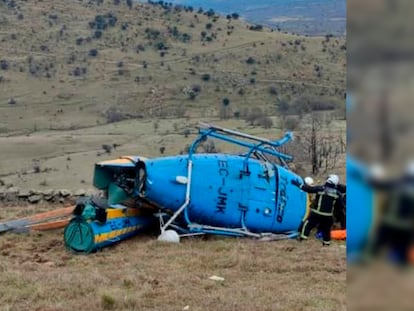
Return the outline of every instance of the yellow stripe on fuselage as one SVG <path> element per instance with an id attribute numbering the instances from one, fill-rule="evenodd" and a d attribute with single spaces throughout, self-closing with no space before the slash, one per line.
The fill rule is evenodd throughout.
<path id="1" fill-rule="evenodd" d="M 106 219 L 112 219 L 124 217 L 145 216 L 147 216 L 154 213 L 154 209 L 152 208 L 134 208 L 130 207 L 126 209 L 114 208 L 108 208 L 106 211 Z"/>
<path id="2" fill-rule="evenodd" d="M 305 221 L 309 215 L 310 211 L 311 204 L 310 195 L 308 194 L 306 194 L 306 211 L 304 216 L 302 220 L 303 221 Z"/>
<path id="3" fill-rule="evenodd" d="M 117 208 L 109 208 L 105 211 L 107 211 L 107 219 L 112 219 L 124 217 L 139 216 L 144 214 L 144 211 L 139 209 L 140 208 L 115 209 Z"/>
<path id="4" fill-rule="evenodd" d="M 118 237 L 124 234 L 133 232 L 140 229 L 143 226 L 141 225 L 136 225 L 134 226 L 133 226 L 121 229 L 115 230 L 105 233 L 98 234 L 94 236 L 94 242 L 97 243 L 104 242 L 104 241 Z"/>

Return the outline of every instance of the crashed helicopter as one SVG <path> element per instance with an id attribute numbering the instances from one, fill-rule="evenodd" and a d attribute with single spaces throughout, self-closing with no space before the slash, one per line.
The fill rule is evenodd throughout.
<path id="1" fill-rule="evenodd" d="M 292 140 L 293 136 L 289 133 L 279 140 L 271 140 L 212 125 L 200 124 L 198 135 L 189 148 L 188 154 L 148 159 L 140 156 L 127 156 L 112 160 L 96 163 L 93 180 L 94 186 L 105 194 L 103 198 L 89 198 L 77 203 L 71 220 L 65 229 L 64 238 L 67 248 L 77 252 L 90 252 L 122 240 L 146 230 L 159 227 L 159 240 L 178 242 L 180 237 L 209 234 L 242 237 L 249 237 L 268 240 L 294 237 L 301 222 L 307 215 L 309 204 L 308 196 L 297 187 L 291 184 L 291 180 L 303 180 L 288 168 L 287 162 L 292 161 L 292 157 L 279 151 L 280 147 Z M 240 154 L 210 153 L 206 154 L 196 153 L 197 147 L 208 138 L 215 139 L 246 148 L 247 152 Z"/>

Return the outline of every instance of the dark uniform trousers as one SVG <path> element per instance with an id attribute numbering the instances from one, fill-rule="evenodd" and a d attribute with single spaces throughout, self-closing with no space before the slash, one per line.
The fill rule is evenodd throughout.
<path id="1" fill-rule="evenodd" d="M 324 245 L 329 245 L 331 240 L 331 228 L 333 224 L 333 217 L 331 216 L 318 214 L 316 211 L 311 210 L 310 214 L 306 220 L 304 221 L 299 230 L 301 239 L 308 239 L 309 233 L 310 235 L 311 230 L 319 225 L 319 230 L 322 234 L 323 242 Z"/>
<path id="2" fill-rule="evenodd" d="M 302 186 L 302 189 L 308 192 L 317 193 L 316 197 L 312 205 L 310 214 L 307 218 L 303 223 L 299 229 L 300 236 L 298 238 L 307 240 L 309 235 L 312 229 L 318 226 L 319 230 L 322 234 L 323 241 L 323 245 L 330 245 L 331 237 L 331 230 L 333 223 L 333 216 L 336 203 L 339 201 L 339 192 L 335 188 L 328 186 L 311 187 L 307 186 Z"/>

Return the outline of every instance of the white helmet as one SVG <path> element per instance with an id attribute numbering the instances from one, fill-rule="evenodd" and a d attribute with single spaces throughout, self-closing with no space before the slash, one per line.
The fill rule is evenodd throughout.
<path id="1" fill-rule="evenodd" d="M 336 185 L 338 185 L 339 181 L 339 177 L 337 175 L 333 174 L 332 174 L 327 178 L 326 182 L 329 183 Z"/>
<path id="2" fill-rule="evenodd" d="M 305 177 L 304 179 L 304 183 L 310 186 L 314 184 L 314 182 L 313 178 L 308 176 L 309 177 Z"/>

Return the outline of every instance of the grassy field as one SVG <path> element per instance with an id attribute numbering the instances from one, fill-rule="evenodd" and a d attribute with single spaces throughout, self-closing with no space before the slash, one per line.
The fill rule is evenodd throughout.
<path id="1" fill-rule="evenodd" d="M 0 158 L 0 178 L 6 184 L 12 184 L 24 189 L 37 189 L 41 190 L 63 188 L 72 190 L 85 189 L 92 189 L 92 178 L 94 163 L 126 155 L 138 155 L 146 157 L 161 156 L 160 148 L 164 147 L 163 155 L 175 155 L 183 152 L 196 136 L 197 132 L 196 126 L 200 120 L 258 136 L 274 139 L 282 137 L 284 133 L 281 129 L 274 128 L 268 129 L 250 125 L 243 120 L 221 120 L 217 118 L 195 118 L 193 119 L 163 119 L 129 120 L 80 130 L 62 131 L 41 131 L 27 135 L 22 135 L 7 137 L 0 137 L 0 143 L 3 147 Z M 345 181 L 345 154 L 340 154 L 335 169 L 331 170 L 340 175 L 341 179 Z M 329 128 L 330 133 L 335 133 L 339 136 L 345 136 L 345 121 L 338 121 L 331 124 Z M 227 144 L 215 143 L 221 152 L 241 152 L 246 150 Z M 102 148 L 103 144 L 115 144 L 120 145 L 109 154 L 104 152 Z M 312 174 L 307 165 L 307 169 L 301 174 Z M 183 133 L 187 130 L 191 131 L 187 138 Z M 35 172 L 33 166 L 39 166 L 39 171 Z M 324 178 L 326 173 L 322 172 L 319 177 Z M 275 123 L 279 122 L 276 117 Z M 157 128 L 153 129 L 155 123 Z M 324 131 L 329 131 L 325 127 Z M 301 133 L 297 133 L 299 138 Z"/>
<path id="2" fill-rule="evenodd" d="M 209 237 L 205 238 L 186 238 L 179 244 L 167 244 L 156 241 L 156 236 L 139 236 L 91 255 L 74 255 L 64 248 L 62 230 L 51 232 L 20 234 L 7 234 L 0 236 L 0 310 L 60 310 L 254 310 L 346 310 L 346 265 L 345 246 L 343 242 L 336 242 L 329 247 L 323 247 L 316 239 L 300 243 L 294 240 L 262 242 L 245 239 Z M 1 209 L 8 217 L 25 215 L 39 209 L 32 206 L 18 207 L 8 206 Z M 213 281 L 208 278 L 214 275 L 223 277 L 225 281 Z"/>

